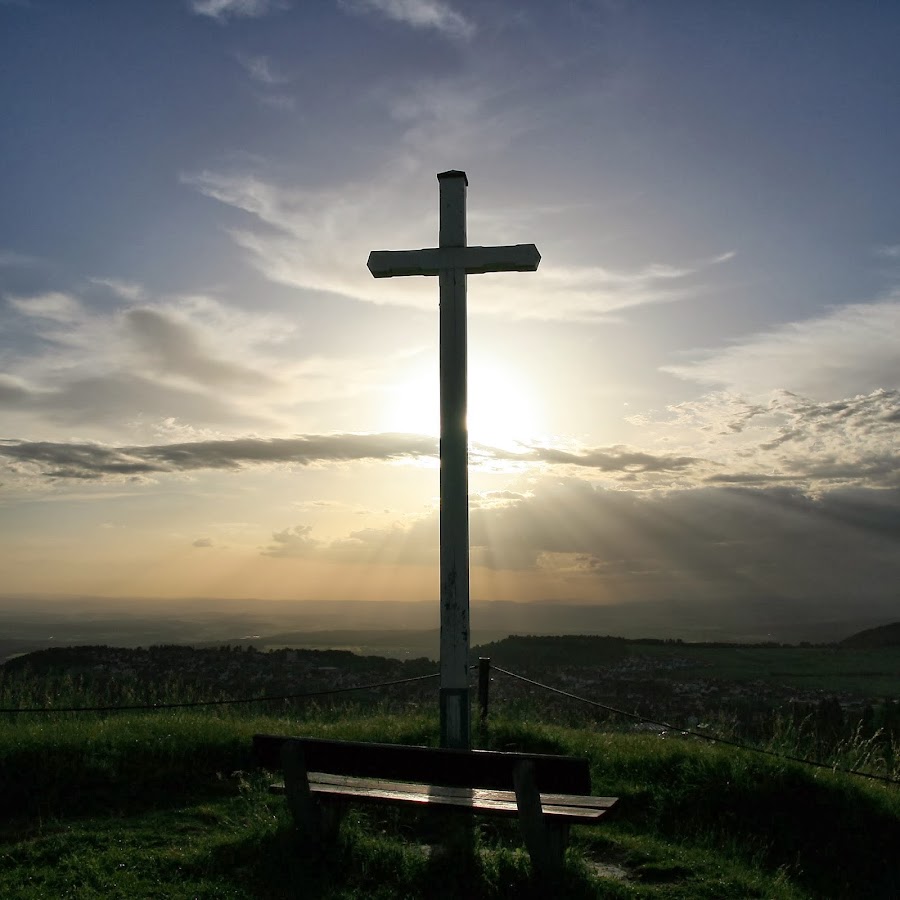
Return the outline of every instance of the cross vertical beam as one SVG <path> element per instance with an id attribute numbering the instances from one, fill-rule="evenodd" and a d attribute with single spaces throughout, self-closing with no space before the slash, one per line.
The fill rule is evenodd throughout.
<path id="1" fill-rule="evenodd" d="M 440 402 L 441 424 L 440 451 L 440 620 L 441 624 L 440 699 L 441 744 L 445 748 L 470 748 L 471 719 L 467 668 L 469 647 L 469 560 L 467 457 L 467 327 L 466 302 L 467 274 L 537 270 L 541 256 L 534 244 L 486 247 L 468 247 L 466 231 L 466 190 L 468 182 L 464 172 L 454 170 L 438 174 L 440 189 L 439 247 L 408 251 L 371 251 L 367 265 L 374 278 L 415 275 L 438 276 L 440 291 Z"/>
<path id="2" fill-rule="evenodd" d="M 470 744 L 470 708 L 467 665 L 469 645 L 469 556 L 467 456 L 467 275 L 463 267 L 446 267 L 439 271 L 440 301 L 440 575 L 440 721 L 441 743 L 444 747 L 468 748 Z M 461 171 L 439 173 L 440 197 L 439 247 L 466 247 L 466 200 L 467 178 Z"/>

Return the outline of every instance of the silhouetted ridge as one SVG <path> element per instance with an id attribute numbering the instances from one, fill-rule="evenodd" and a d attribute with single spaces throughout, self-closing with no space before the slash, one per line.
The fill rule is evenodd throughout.
<path id="1" fill-rule="evenodd" d="M 862 631 L 852 635 L 840 642 L 841 646 L 850 648 L 869 649 L 900 646 L 900 621 L 882 626 Z"/>

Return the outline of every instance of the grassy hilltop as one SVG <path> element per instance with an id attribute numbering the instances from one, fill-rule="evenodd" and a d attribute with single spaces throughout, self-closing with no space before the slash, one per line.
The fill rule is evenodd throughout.
<path id="1" fill-rule="evenodd" d="M 249 738 L 257 731 L 416 744 L 437 744 L 436 684 L 426 681 L 338 704 L 323 700 L 191 710 L 0 716 L 0 898 L 97 898 L 455 897 L 774 898 L 897 898 L 900 890 L 900 785 L 868 781 L 673 733 L 640 733 L 581 708 L 553 717 L 546 702 L 498 690 L 488 727 L 475 734 L 477 746 L 586 756 L 590 759 L 594 794 L 622 797 L 617 814 L 598 827 L 574 829 L 563 883 L 549 887 L 535 883 L 515 822 L 479 821 L 474 833 L 475 854 L 460 859 L 441 851 L 446 818 L 405 811 L 351 808 L 337 843 L 323 859 L 303 858 L 283 799 L 267 793 L 268 777 L 252 768 Z M 102 655 L 76 656 L 77 674 L 54 672 L 55 655 L 37 658 L 39 673 L 19 663 L 0 676 L 0 707 L 82 705 L 152 699 L 161 702 L 208 696 L 198 657 L 187 681 L 147 680 L 153 654 L 122 656 L 113 678 L 88 678 Z M 352 683 L 419 673 L 425 664 L 310 653 L 288 657 L 311 678 Z M 844 738 L 829 759 L 898 777 L 896 742 L 858 732 L 855 745 Z M 609 644 L 610 665 L 652 679 L 644 661 L 664 652 Z M 209 657 L 225 679 L 231 661 L 244 673 L 258 673 L 269 655 L 222 651 Z M 695 659 L 683 647 L 671 651 L 682 670 Z M 274 678 L 285 659 L 273 655 Z M 783 741 L 779 749 L 807 751 Z M 160 659 L 181 651 L 162 648 Z"/>

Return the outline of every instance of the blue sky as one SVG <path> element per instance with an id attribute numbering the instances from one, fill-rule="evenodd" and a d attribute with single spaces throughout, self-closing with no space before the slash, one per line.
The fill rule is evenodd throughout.
<path id="1" fill-rule="evenodd" d="M 1 0 L 0 313 L 0 577 L 8 593 L 436 600 L 437 286 L 432 279 L 373 280 L 364 266 L 369 250 L 433 246 L 437 235 L 437 172 L 455 167 L 469 173 L 469 241 L 478 244 L 536 243 L 543 257 L 538 273 L 471 276 L 469 290 L 473 598 L 605 602 L 695 598 L 707 601 L 796 605 L 798 616 L 893 613 L 900 570 L 900 481 L 896 448 L 900 407 L 900 118 L 899 10 L 890 4 L 451 0 L 178 0 L 134 3 Z"/>

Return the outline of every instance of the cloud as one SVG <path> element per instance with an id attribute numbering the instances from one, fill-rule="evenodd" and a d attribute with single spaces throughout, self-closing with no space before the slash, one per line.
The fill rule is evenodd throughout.
<path id="1" fill-rule="evenodd" d="M 129 476 L 146 474 L 160 470 L 160 466 L 121 449 L 104 447 L 94 444 L 57 444 L 50 442 L 29 442 L 1 441 L 0 454 L 18 462 L 37 465 L 48 478 L 93 479 L 106 475 Z"/>
<path id="2" fill-rule="evenodd" d="M 252 18 L 261 17 L 273 12 L 287 8 L 287 4 L 281 0 L 189 0 L 188 5 L 191 12 L 195 14 L 209 17 L 225 23 L 229 18 Z"/>
<path id="3" fill-rule="evenodd" d="M 434 565 L 438 559 L 438 516 L 434 513 L 406 524 L 395 523 L 385 528 L 367 528 L 351 532 L 346 537 L 331 541 L 318 540 L 312 536 L 312 526 L 304 524 L 273 533 L 271 544 L 261 550 L 261 555 L 279 558 L 320 559 L 340 564 Z"/>
<path id="4" fill-rule="evenodd" d="M 886 488 L 900 487 L 900 390 L 877 389 L 871 393 L 821 401 L 786 391 L 773 391 L 764 403 L 726 392 L 716 392 L 668 408 L 666 415 L 656 420 L 648 416 L 631 418 L 631 423 L 642 429 L 645 444 L 690 447 L 699 459 L 696 466 L 684 470 L 687 483 L 789 485 L 812 496 L 837 487 Z"/>
<path id="5" fill-rule="evenodd" d="M 274 542 L 270 547 L 263 551 L 263 555 L 287 558 L 307 558 L 313 556 L 321 546 L 320 542 L 309 536 L 313 526 L 305 525 L 298 525 L 273 534 L 272 538 Z"/>
<path id="6" fill-rule="evenodd" d="M 230 174 L 205 171 L 181 178 L 207 196 L 250 215 L 266 227 L 259 229 L 249 226 L 232 228 L 228 234 L 247 253 L 249 261 L 269 280 L 292 286 L 327 291 L 379 304 L 400 304 L 433 310 L 437 292 L 436 279 L 410 278 L 372 279 L 364 264 L 371 249 L 402 249 L 421 246 L 428 241 L 428 216 L 421 206 L 418 192 L 411 201 L 406 171 L 337 190 L 302 190 L 283 188 L 250 174 Z M 538 272 L 479 275 L 470 281 L 470 290 L 479 297 L 473 311 L 523 319 L 596 320 L 639 305 L 676 301 L 695 295 L 702 287 L 700 280 L 709 268 L 727 262 L 734 254 L 729 253 L 680 265 L 654 263 L 629 271 L 593 266 L 566 266 L 543 262 Z M 524 224 L 510 216 L 504 243 L 525 242 Z"/>
<path id="7" fill-rule="evenodd" d="M 709 602 L 762 600 L 774 606 L 804 601 L 824 619 L 838 604 L 846 609 L 864 602 L 890 607 L 896 603 L 896 586 L 900 572 L 900 491 L 836 490 L 814 499 L 792 488 L 708 488 L 648 494 L 606 489 L 578 479 L 542 479 L 533 483 L 531 492 L 508 504 L 474 508 L 469 521 L 473 565 L 494 569 L 526 571 L 549 575 L 565 590 L 621 600 L 689 598 Z M 308 524 L 276 533 L 263 555 L 370 564 L 378 560 L 407 565 L 436 564 L 439 537 L 436 512 L 412 522 L 358 531 L 336 541 L 316 541 Z"/>
<path id="8" fill-rule="evenodd" d="M 192 546 L 196 548 L 210 548 L 214 546 L 210 538 L 199 538 L 192 542 Z"/>
<path id="9" fill-rule="evenodd" d="M 0 374 L 0 406 L 13 407 L 26 403 L 34 396 L 34 392 L 29 389 L 21 380 L 4 374 Z"/>
<path id="10" fill-rule="evenodd" d="M 158 372 L 184 376 L 198 384 L 213 387 L 241 387 L 247 391 L 274 385 L 275 380 L 269 376 L 246 366 L 223 359 L 202 345 L 194 329 L 185 321 L 180 321 L 171 314 L 151 308 L 138 308 L 125 312 L 126 328 L 151 367 Z"/>
<path id="11" fill-rule="evenodd" d="M 266 86 L 280 85 L 288 83 L 290 79 L 275 72 L 268 56 L 264 55 L 252 55 L 240 53 L 235 57 L 253 81 Z"/>
<path id="12" fill-rule="evenodd" d="M 296 102 L 294 97 L 283 93 L 269 93 L 259 95 L 257 99 L 264 105 L 277 110 L 294 110 L 296 107 Z"/>
<path id="13" fill-rule="evenodd" d="M 143 287 L 137 283 L 121 279 L 110 278 L 93 277 L 89 280 L 94 284 L 107 288 L 117 297 L 124 300 L 133 301 L 138 301 L 144 298 L 146 293 Z"/>
<path id="14" fill-rule="evenodd" d="M 475 33 L 475 25 L 442 0 L 339 0 L 339 6 L 350 11 L 379 13 L 390 19 L 418 29 L 434 29 L 452 38 L 469 38 Z"/>
<path id="15" fill-rule="evenodd" d="M 503 490 L 497 491 L 486 491 L 474 493 L 470 493 L 469 504 L 469 509 L 503 506 L 519 502 L 524 499 L 528 495 L 517 491 Z"/>
<path id="16" fill-rule="evenodd" d="M 193 471 L 199 469 L 236 469 L 246 465 L 339 463 L 363 460 L 382 460 L 433 458 L 438 454 L 438 442 L 431 436 L 400 433 L 354 434 L 350 433 L 263 439 L 254 437 L 173 443 L 144 446 L 109 446 L 95 443 L 0 441 L 0 455 L 37 466 L 47 475 L 54 477 L 96 478 L 127 474 Z M 702 465 L 703 461 L 695 458 L 651 454 L 622 446 L 587 449 L 576 452 L 548 447 L 534 447 L 520 452 L 480 446 L 472 452 L 473 462 L 496 461 L 539 463 L 553 466 L 590 468 L 631 480 L 638 475 L 680 472 Z M 484 506 L 522 498 L 521 493 L 503 491 L 484 494 Z M 10 403 L 15 402 L 24 390 L 17 384 L 0 381 L 0 399 L 6 394 Z"/>
<path id="17" fill-rule="evenodd" d="M 36 265 L 40 262 L 39 258 L 31 255 L 25 254 L 9 249 L 0 249 L 0 267 L 28 267 Z"/>
<path id="18" fill-rule="evenodd" d="M 876 247 L 874 251 L 876 255 L 891 259 L 900 259 L 900 244 L 896 244 L 892 245 L 884 245 Z"/>
<path id="19" fill-rule="evenodd" d="M 303 435 L 289 438 L 242 438 L 180 442 L 142 446 L 113 446 L 95 443 L 0 440 L 0 456 L 36 466 L 44 475 L 55 478 L 100 478 L 139 474 L 187 472 L 202 469 L 236 469 L 246 466 L 279 464 L 306 465 L 360 461 L 435 458 L 438 452 L 438 442 L 431 436 L 400 433 Z M 689 472 L 704 462 L 695 458 L 652 454 L 621 446 L 572 451 L 547 447 L 533 447 L 520 452 L 482 446 L 472 451 L 473 464 L 495 461 L 593 469 L 631 483 L 639 476 Z M 480 505 L 497 505 L 520 499 L 522 494 L 502 491 L 485 494 Z M 0 382 L 0 400 L 5 398 L 10 405 L 16 403 L 24 389 L 14 383 Z"/>
<path id="20" fill-rule="evenodd" d="M 257 101 L 266 106 L 281 110 L 293 110 L 296 104 L 293 96 L 275 89 L 289 83 L 291 79 L 275 70 L 269 57 L 265 55 L 253 55 L 238 53 L 236 58 L 258 90 L 253 90 Z"/>
<path id="21" fill-rule="evenodd" d="M 355 434 L 309 435 L 292 438 L 212 440 L 151 446 L 113 447 L 93 443 L 0 441 L 0 456 L 35 466 L 47 477 L 93 479 L 113 476 L 184 472 L 202 469 L 237 469 L 246 465 L 289 464 L 306 466 L 318 463 L 339 463 L 363 460 L 388 460 L 434 456 L 437 451 L 436 441 L 424 435 L 388 434 Z"/>
<path id="22" fill-rule="evenodd" d="M 82 318 L 83 312 L 80 303 L 71 295 L 59 292 L 52 292 L 28 297 L 21 297 L 13 296 L 8 298 L 9 304 L 21 314 L 32 317 L 66 324 L 74 322 Z"/>
<path id="23" fill-rule="evenodd" d="M 629 420 L 645 429 L 645 438 L 690 447 L 719 468 L 706 476 L 712 484 L 789 484 L 813 497 L 840 486 L 890 489 L 900 485 L 900 300 L 900 293 L 895 292 L 878 302 L 837 307 L 822 316 L 790 323 L 745 338 L 725 348 L 695 353 L 692 361 L 666 366 L 665 371 L 700 383 L 720 385 L 726 388 L 668 408 L 668 414 L 654 422 L 649 416 Z"/>
<path id="24" fill-rule="evenodd" d="M 285 343 L 291 340 L 296 322 L 268 313 L 245 312 L 206 296 L 179 296 L 112 308 L 105 302 L 99 311 L 70 294 L 54 293 L 10 298 L 9 305 L 21 315 L 8 317 L 8 339 L 0 371 L 7 379 L 0 403 L 37 421 L 22 423 L 31 430 L 46 424 L 98 424 L 115 432 L 133 434 L 138 422 L 145 431 L 163 420 L 179 419 L 195 425 L 233 428 L 284 428 L 288 413 L 313 385 L 323 398 L 356 383 L 357 366 L 340 371 L 339 360 L 312 358 L 301 352 L 288 354 Z M 53 435 L 42 427 L 42 437 Z"/>
<path id="25" fill-rule="evenodd" d="M 505 451 L 493 448 L 484 448 L 489 458 L 591 468 L 607 473 L 641 474 L 648 473 L 677 472 L 693 468 L 704 462 L 700 459 L 688 456 L 658 455 L 619 445 L 607 448 L 588 448 L 579 452 L 544 446 L 531 448 L 521 452 Z"/>
<path id="26" fill-rule="evenodd" d="M 104 425 L 116 431 L 141 416 L 156 420 L 179 419 L 193 423 L 210 425 L 241 418 L 234 407 L 205 391 L 186 386 L 165 385 L 155 379 L 120 371 L 115 373 L 77 378 L 58 385 L 37 389 L 20 383 L 5 395 L 0 391 L 0 403 L 12 409 L 38 415 L 55 423 L 81 427 L 87 424 Z M 243 417 L 258 424 L 271 423 L 261 415 L 255 416 L 248 412 Z"/>
<path id="27" fill-rule="evenodd" d="M 769 331 L 749 336 L 723 349 L 696 352 L 693 360 L 663 367 L 663 371 L 697 382 L 724 386 L 732 392 L 756 396 L 776 390 L 787 390 L 821 400 L 884 388 L 900 387 L 900 353 L 897 348 L 900 337 L 900 293 L 896 293 L 881 302 L 841 306 L 821 317 L 784 324 Z"/>
<path id="28" fill-rule="evenodd" d="M 869 394 L 828 402 L 817 402 L 787 394 L 774 398 L 771 409 L 784 414 L 785 420 L 770 440 L 761 445 L 760 451 L 778 461 L 778 469 L 788 475 L 801 476 L 816 491 L 839 485 L 862 485 L 885 488 L 900 487 L 900 391 L 877 390 Z"/>

